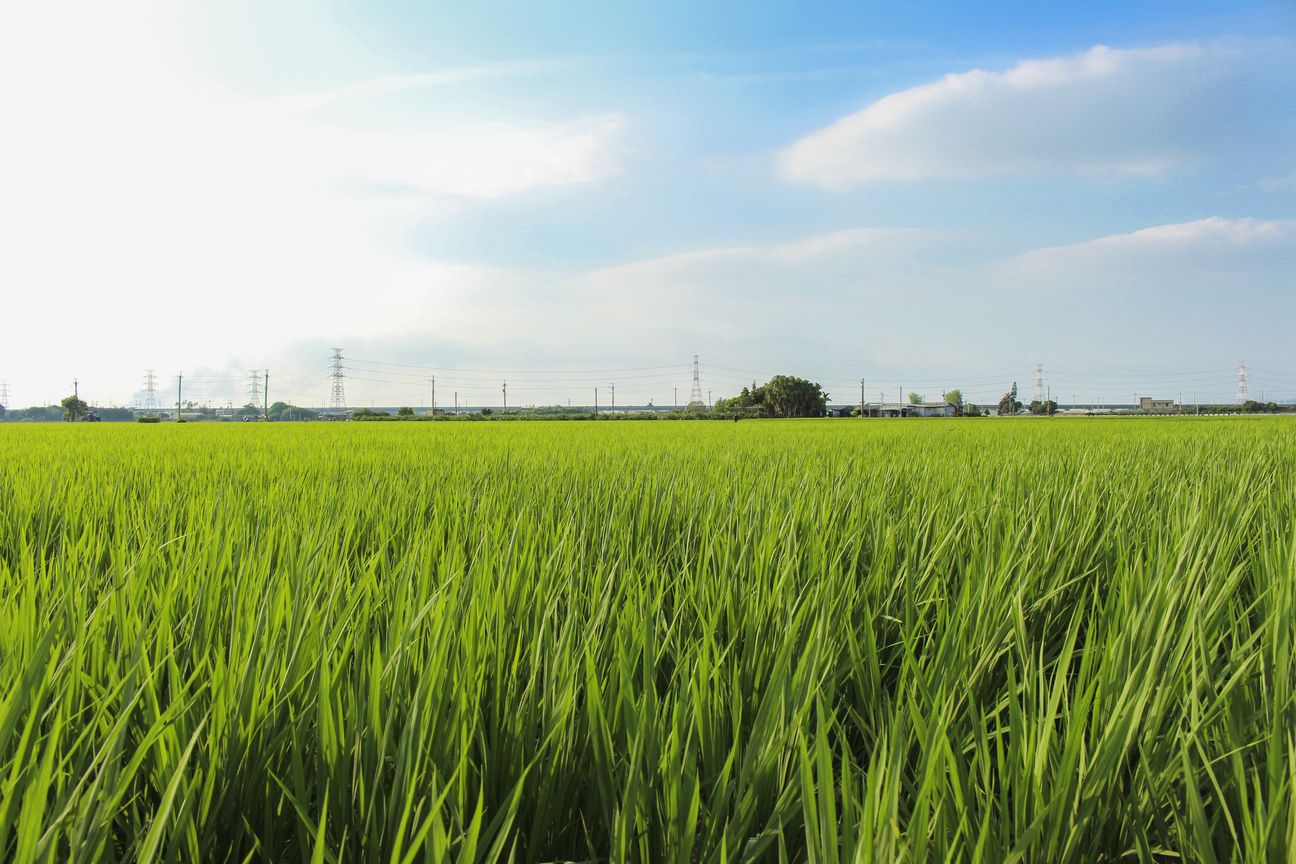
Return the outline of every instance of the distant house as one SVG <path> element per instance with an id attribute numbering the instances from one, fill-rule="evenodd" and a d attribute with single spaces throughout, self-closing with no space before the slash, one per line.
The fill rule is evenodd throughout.
<path id="1" fill-rule="evenodd" d="M 1157 400 L 1150 397 L 1140 397 L 1140 409 L 1152 411 L 1171 411 L 1175 410 L 1176 406 L 1173 400 Z"/>
<path id="2" fill-rule="evenodd" d="M 896 417 L 930 417 L 953 416 L 958 412 L 955 406 L 949 402 L 937 402 L 917 404 L 905 403 L 867 403 L 865 412 L 867 416 Z"/>
<path id="3" fill-rule="evenodd" d="M 424 416 L 444 416 L 447 412 L 443 409 L 428 409 L 424 411 Z"/>

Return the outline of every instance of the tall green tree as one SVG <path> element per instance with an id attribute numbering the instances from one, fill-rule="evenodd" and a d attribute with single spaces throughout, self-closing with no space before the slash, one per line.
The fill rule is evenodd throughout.
<path id="1" fill-rule="evenodd" d="M 1003 415 L 1017 413 L 1021 407 L 1021 403 L 1017 397 L 1018 393 L 1017 384 L 1014 380 L 1011 390 L 1002 397 L 998 405 L 998 414 Z"/>
<path id="2" fill-rule="evenodd" d="M 908 400 L 911 405 L 920 405 L 925 403 L 925 396 L 911 391 L 908 395 Z"/>
<path id="3" fill-rule="evenodd" d="M 955 388 L 944 393 L 944 400 L 950 404 L 960 406 L 964 404 L 964 399 L 960 388 Z"/>
<path id="4" fill-rule="evenodd" d="M 89 413 L 89 407 L 87 403 L 73 395 L 64 398 L 61 402 L 64 411 L 62 419 L 66 422 L 75 422 Z"/>
<path id="5" fill-rule="evenodd" d="M 825 415 L 828 395 L 819 384 L 792 376 L 776 375 L 764 387 L 764 401 L 773 413 L 782 417 L 817 417 Z"/>

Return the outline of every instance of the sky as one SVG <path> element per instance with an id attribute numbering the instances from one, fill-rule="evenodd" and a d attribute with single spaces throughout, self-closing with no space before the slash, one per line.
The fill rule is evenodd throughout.
<path id="1" fill-rule="evenodd" d="M 74 389 L 94 405 L 142 405 L 147 369 L 155 372 L 159 403 L 173 404 L 180 374 L 186 398 L 221 405 L 246 403 L 254 371 L 273 401 L 328 405 L 333 349 L 342 348 L 348 406 L 430 406 L 471 405 L 593 404 L 664 405 L 688 401 L 696 354 L 703 397 L 712 400 L 782 373 L 819 381 L 838 404 L 911 392 L 934 398 L 956 386 L 972 401 L 994 404 L 1014 381 L 1028 402 L 1038 379 L 1059 403 L 1129 403 L 1137 396 L 1232 403 L 1245 360 L 1251 398 L 1296 399 L 1296 9 L 1290 2 L 955 3 L 247 2 L 70 2 L 10 5 L 0 12 L 0 322 L 0 392 L 9 407 L 54 403 Z"/>

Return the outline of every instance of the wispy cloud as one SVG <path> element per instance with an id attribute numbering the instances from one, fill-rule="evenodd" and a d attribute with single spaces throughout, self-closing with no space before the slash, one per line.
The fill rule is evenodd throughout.
<path id="1" fill-rule="evenodd" d="M 1267 192 L 1275 192 L 1287 189 L 1296 188 L 1296 173 L 1282 177 L 1264 178 L 1254 185 L 1261 190 Z"/>
<path id="2" fill-rule="evenodd" d="M 1034 250 L 1004 261 L 996 269 L 996 275 L 1018 277 L 1029 283 L 1050 286 L 1078 284 L 1090 288 L 1113 284 L 1197 284 L 1223 274 L 1231 274 L 1235 282 L 1219 286 L 1240 292 L 1255 284 L 1266 285 L 1281 273 L 1284 266 L 1296 267 L 1296 221 L 1213 217 L 1192 222 L 1157 226 L 1071 245 Z"/>
<path id="3" fill-rule="evenodd" d="M 318 109 L 353 99 L 369 98 L 402 92 L 440 87 L 480 80 L 531 75 L 560 69 L 572 65 L 565 61 L 506 63 L 457 68 L 417 74 L 386 76 L 330 90 L 293 96 L 271 97 L 261 100 L 273 110 L 293 115 L 307 114 Z"/>

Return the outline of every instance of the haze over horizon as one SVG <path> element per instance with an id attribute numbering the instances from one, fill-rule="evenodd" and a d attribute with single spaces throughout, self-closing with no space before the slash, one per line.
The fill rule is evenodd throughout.
<path id="1" fill-rule="evenodd" d="M 58 402 L 78 379 L 82 397 L 99 404 L 135 404 L 147 369 L 156 369 L 166 401 L 182 371 L 188 398 L 242 404 L 250 369 L 270 370 L 270 399 L 319 406 L 328 400 L 331 347 L 345 347 L 348 399 L 355 405 L 428 404 L 435 374 L 438 404 L 497 405 L 507 378 L 510 404 L 591 403 L 593 388 L 616 383 L 618 404 L 667 403 L 688 393 L 693 355 L 714 398 L 782 372 L 821 381 L 837 403 L 903 388 L 936 397 L 948 387 L 990 404 L 1014 381 L 1029 398 L 1038 361 L 1056 400 L 1131 402 L 1134 395 L 1232 402 L 1238 361 L 1249 363 L 1252 398 L 1296 399 L 1296 8 L 1288 2 L 1099 3 L 1061 11 L 1032 4 L 640 3 L 367 4 L 292 0 L 283 4 L 164 2 L 26 4 L 0 12 L 0 86 L 8 120 L 0 178 L 4 333 L 0 369 L 14 407 Z"/>

